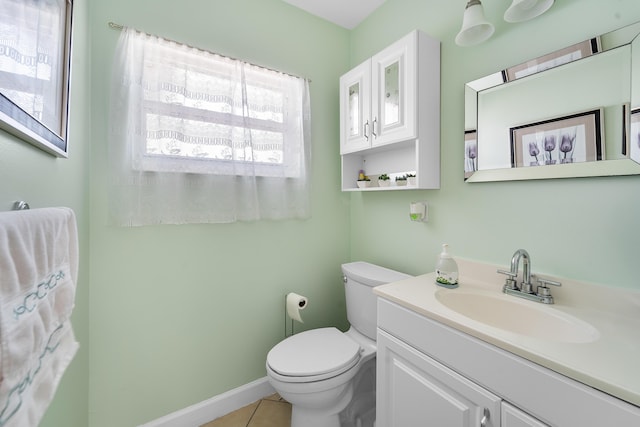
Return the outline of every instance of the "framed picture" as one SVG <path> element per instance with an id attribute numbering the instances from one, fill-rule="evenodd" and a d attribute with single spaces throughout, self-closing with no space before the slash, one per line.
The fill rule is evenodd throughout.
<path id="1" fill-rule="evenodd" d="M 553 119 L 514 127 L 510 129 L 512 167 L 526 167 L 595 161 L 603 160 L 604 144 L 603 137 L 602 108 Z"/>
<path id="2" fill-rule="evenodd" d="M 629 157 L 636 162 L 640 163 L 640 108 L 631 110 L 629 133 L 630 131 L 629 140 Z"/>
<path id="3" fill-rule="evenodd" d="M 465 180 L 469 178 L 475 171 L 477 171 L 478 164 L 477 153 L 478 155 L 477 138 L 477 130 L 469 130 L 465 132 L 464 162 L 464 176 Z"/>
<path id="4" fill-rule="evenodd" d="M 58 157 L 68 157 L 67 139 L 69 87 L 71 48 L 72 0 L 25 1 L 21 0 L 0 0 L 0 26 L 2 33 L 0 37 L 0 128 Z"/>
<path id="5" fill-rule="evenodd" d="M 511 81 L 574 61 L 594 54 L 601 50 L 599 38 L 594 38 L 585 41 L 537 58 L 507 69 L 503 72 L 505 81 Z"/>

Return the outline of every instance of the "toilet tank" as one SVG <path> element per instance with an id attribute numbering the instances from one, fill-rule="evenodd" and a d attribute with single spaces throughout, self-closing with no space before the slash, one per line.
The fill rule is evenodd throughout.
<path id="1" fill-rule="evenodd" d="M 342 265 L 343 278 L 345 286 L 345 294 L 348 320 L 351 326 L 364 335 L 376 341 L 377 313 L 377 297 L 373 292 L 373 287 L 384 284 L 409 278 L 413 276 L 365 262 L 353 262 Z"/>

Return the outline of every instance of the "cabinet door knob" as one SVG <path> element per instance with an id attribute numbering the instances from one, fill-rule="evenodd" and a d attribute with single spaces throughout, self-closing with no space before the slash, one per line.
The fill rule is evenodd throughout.
<path id="1" fill-rule="evenodd" d="M 488 408 L 484 408 L 482 420 L 481 418 L 480 423 L 480 427 L 487 427 L 490 416 L 490 412 Z"/>
<path id="2" fill-rule="evenodd" d="M 364 136 L 367 141 L 368 141 L 369 137 L 368 133 L 367 135 L 369 124 L 368 120 L 367 120 L 364 125 Z"/>
<path id="3" fill-rule="evenodd" d="M 375 138 L 377 138 L 377 135 L 375 131 L 376 127 L 377 117 L 373 120 L 372 127 L 372 136 Z"/>

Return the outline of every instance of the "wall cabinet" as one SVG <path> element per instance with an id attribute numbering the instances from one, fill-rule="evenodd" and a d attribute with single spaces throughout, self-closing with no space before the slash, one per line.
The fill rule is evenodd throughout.
<path id="1" fill-rule="evenodd" d="M 380 297 L 378 301 L 377 370 L 377 427 L 411 426 L 416 425 L 458 427 L 475 426 L 494 427 L 513 427 L 640 426 L 640 408 L 620 400 L 421 315 Z"/>
<path id="2" fill-rule="evenodd" d="M 419 31 L 413 31 L 348 72 L 340 78 L 340 150 L 342 157 L 342 190 L 357 190 L 358 171 L 363 169 L 368 176 L 413 172 L 417 175 L 416 188 L 439 188 L 440 170 L 440 42 Z"/>
<path id="3" fill-rule="evenodd" d="M 416 137 L 415 121 L 417 72 L 416 61 L 417 54 L 418 32 L 413 32 L 364 62 L 341 77 L 340 84 L 343 120 L 341 144 L 341 155 Z"/>

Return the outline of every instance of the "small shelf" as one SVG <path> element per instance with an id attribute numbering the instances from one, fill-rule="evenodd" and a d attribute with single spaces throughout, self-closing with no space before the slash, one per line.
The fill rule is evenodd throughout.
<path id="1" fill-rule="evenodd" d="M 371 187 L 361 188 L 357 187 L 351 188 L 345 188 L 342 190 L 346 192 L 357 191 L 363 192 L 376 191 L 393 191 L 416 190 L 420 190 L 421 188 L 414 186 L 395 186 L 393 185 L 388 187 Z"/>
<path id="2" fill-rule="evenodd" d="M 433 156 L 429 150 L 421 149 L 420 140 L 410 140 L 358 152 L 342 155 L 342 191 L 389 191 L 427 189 L 439 189 L 439 157 Z M 417 181 L 416 185 L 399 186 L 395 185 L 395 175 L 403 175 L 409 173 L 415 173 Z M 357 187 L 357 179 L 360 170 L 364 170 L 367 175 L 372 178 L 372 187 L 361 188 Z M 378 187 L 377 182 L 377 176 L 383 173 L 390 175 L 392 181 L 390 187 Z"/>

